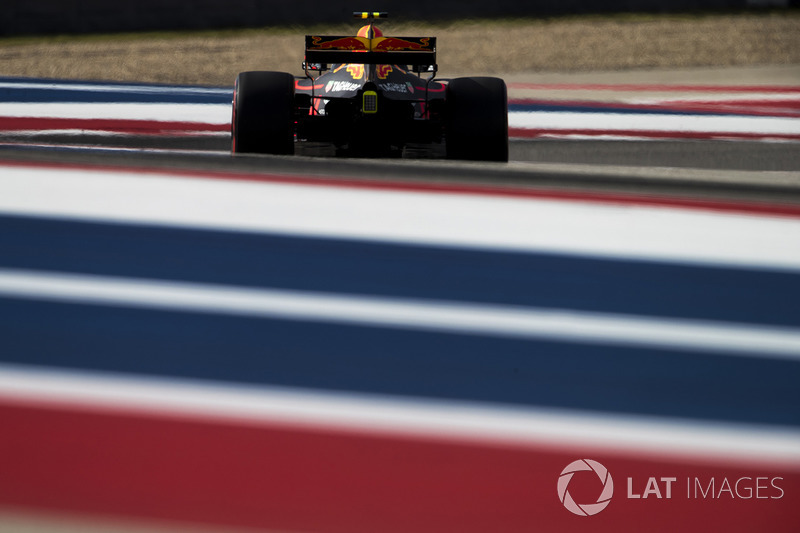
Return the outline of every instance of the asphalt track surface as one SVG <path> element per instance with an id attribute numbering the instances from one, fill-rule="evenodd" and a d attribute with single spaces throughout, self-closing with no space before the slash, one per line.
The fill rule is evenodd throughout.
<path id="1" fill-rule="evenodd" d="M 403 159 L 333 158 L 326 146 L 311 147 L 294 157 L 230 156 L 226 134 L 176 137 L 7 132 L 0 140 L 0 339 L 0 418 L 3 422 L 1 503 L 14 517 L 40 511 L 86 518 L 293 531 L 531 531 L 582 531 L 588 519 L 594 531 L 618 531 L 635 522 L 652 531 L 704 531 L 710 521 L 730 531 L 791 531 L 799 518 L 792 499 L 800 488 L 798 447 L 800 326 L 800 183 L 796 141 L 515 138 L 509 164 L 449 162 L 415 148 Z M 588 515 L 598 494 L 570 483 L 565 467 L 584 456 L 600 461 L 617 480 L 613 501 L 597 518 L 572 516 L 576 500 Z M 656 498 L 648 479 L 676 478 L 673 501 Z M 762 480 L 759 499 L 742 498 L 735 480 Z M 713 478 L 717 498 L 697 495 L 707 490 Z"/>
<path id="2" fill-rule="evenodd" d="M 16 137 L 0 148 L 0 155 L 11 160 L 172 168 L 227 171 L 276 172 L 319 177 L 349 177 L 366 180 L 398 180 L 413 183 L 441 182 L 571 190 L 589 190 L 702 198 L 743 199 L 800 204 L 800 159 L 796 143 L 772 143 L 739 141 L 679 140 L 664 141 L 512 140 L 510 144 L 510 163 L 505 165 L 445 161 L 428 152 L 421 151 L 403 159 L 379 159 L 336 157 L 328 146 L 301 148 L 297 157 L 253 156 L 230 157 L 228 140 L 198 138 L 180 139 L 115 139 L 107 149 L 82 150 L 62 149 L 58 145 L 71 146 L 77 143 L 102 148 L 110 139 L 88 135 L 82 139 L 57 137 L 38 139 L 36 143 L 18 145 Z M 36 146 L 43 141 L 48 143 L 46 147 Z"/>

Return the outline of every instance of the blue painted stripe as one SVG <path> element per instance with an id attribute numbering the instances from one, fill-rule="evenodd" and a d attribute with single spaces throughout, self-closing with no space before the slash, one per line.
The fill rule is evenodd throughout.
<path id="1" fill-rule="evenodd" d="M 489 403 L 513 406 L 538 406 L 689 419 L 800 426 L 800 363 L 796 361 L 708 355 L 657 350 L 526 340 L 498 337 L 405 330 L 398 328 L 346 326 L 319 322 L 253 318 L 47 302 L 0 298 L 0 336 L 3 340 L 2 361 L 8 363 L 143 375 L 222 381 L 237 384 L 271 385 Z"/>
<path id="2" fill-rule="evenodd" d="M 232 87 L 207 87 L 119 82 L 90 82 L 20 77 L 0 77 L 0 102 L 57 103 L 173 103 L 230 104 L 233 92 Z M 619 114 L 692 115 L 724 116 L 738 114 L 733 112 L 707 111 L 701 110 L 688 112 L 684 110 L 674 110 L 666 108 L 618 106 L 583 104 L 567 104 L 540 102 L 518 102 L 511 101 L 507 110 L 513 113 L 532 112 L 610 113 Z"/>
<path id="3" fill-rule="evenodd" d="M 800 277 L 797 273 L 597 258 L 549 253 L 503 252 L 338 239 L 169 228 L 2 215 L 0 221 L 0 266 L 8 268 L 97 274 L 112 276 L 370 295 L 542 307 L 661 317 L 687 318 L 783 326 L 800 327 Z"/>
<path id="4" fill-rule="evenodd" d="M 233 88 L 203 87 L 124 83 L 101 83 L 0 77 L 0 102 L 47 103 L 165 103 L 230 104 L 233 93 Z"/>

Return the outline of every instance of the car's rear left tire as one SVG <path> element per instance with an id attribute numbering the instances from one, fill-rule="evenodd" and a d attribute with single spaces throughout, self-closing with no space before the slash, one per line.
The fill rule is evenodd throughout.
<path id="1" fill-rule="evenodd" d="M 508 134 L 507 89 L 505 83 L 502 79 L 491 77 L 456 78 L 448 83 L 446 95 L 445 132 L 446 152 L 449 159 L 495 161 L 508 161 Z"/>
<path id="2" fill-rule="evenodd" d="M 294 154 L 294 94 L 295 80 L 291 74 L 281 72 L 259 71 L 242 72 L 237 77 L 234 92 L 231 132 L 232 133 L 232 153 Z"/>

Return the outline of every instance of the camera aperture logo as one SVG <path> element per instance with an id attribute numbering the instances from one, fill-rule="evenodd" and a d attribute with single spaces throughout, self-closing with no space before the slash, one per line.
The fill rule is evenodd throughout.
<path id="1" fill-rule="evenodd" d="M 590 516 L 598 514 L 608 506 L 613 495 L 613 480 L 607 469 L 599 462 L 589 459 L 581 459 L 570 463 L 560 474 L 557 487 L 560 501 L 568 511 L 580 516 Z M 575 474 L 584 471 L 594 472 L 602 484 L 602 489 L 595 502 L 585 503 L 576 503 L 568 490 Z M 583 476 L 579 476 L 576 480 L 577 484 Z"/>

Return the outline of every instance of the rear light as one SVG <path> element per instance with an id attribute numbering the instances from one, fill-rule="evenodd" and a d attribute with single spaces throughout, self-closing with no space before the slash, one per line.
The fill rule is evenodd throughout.
<path id="1" fill-rule="evenodd" d="M 363 93 L 362 106 L 362 112 L 365 114 L 373 114 L 377 113 L 378 107 L 378 96 L 376 91 L 366 91 Z"/>

